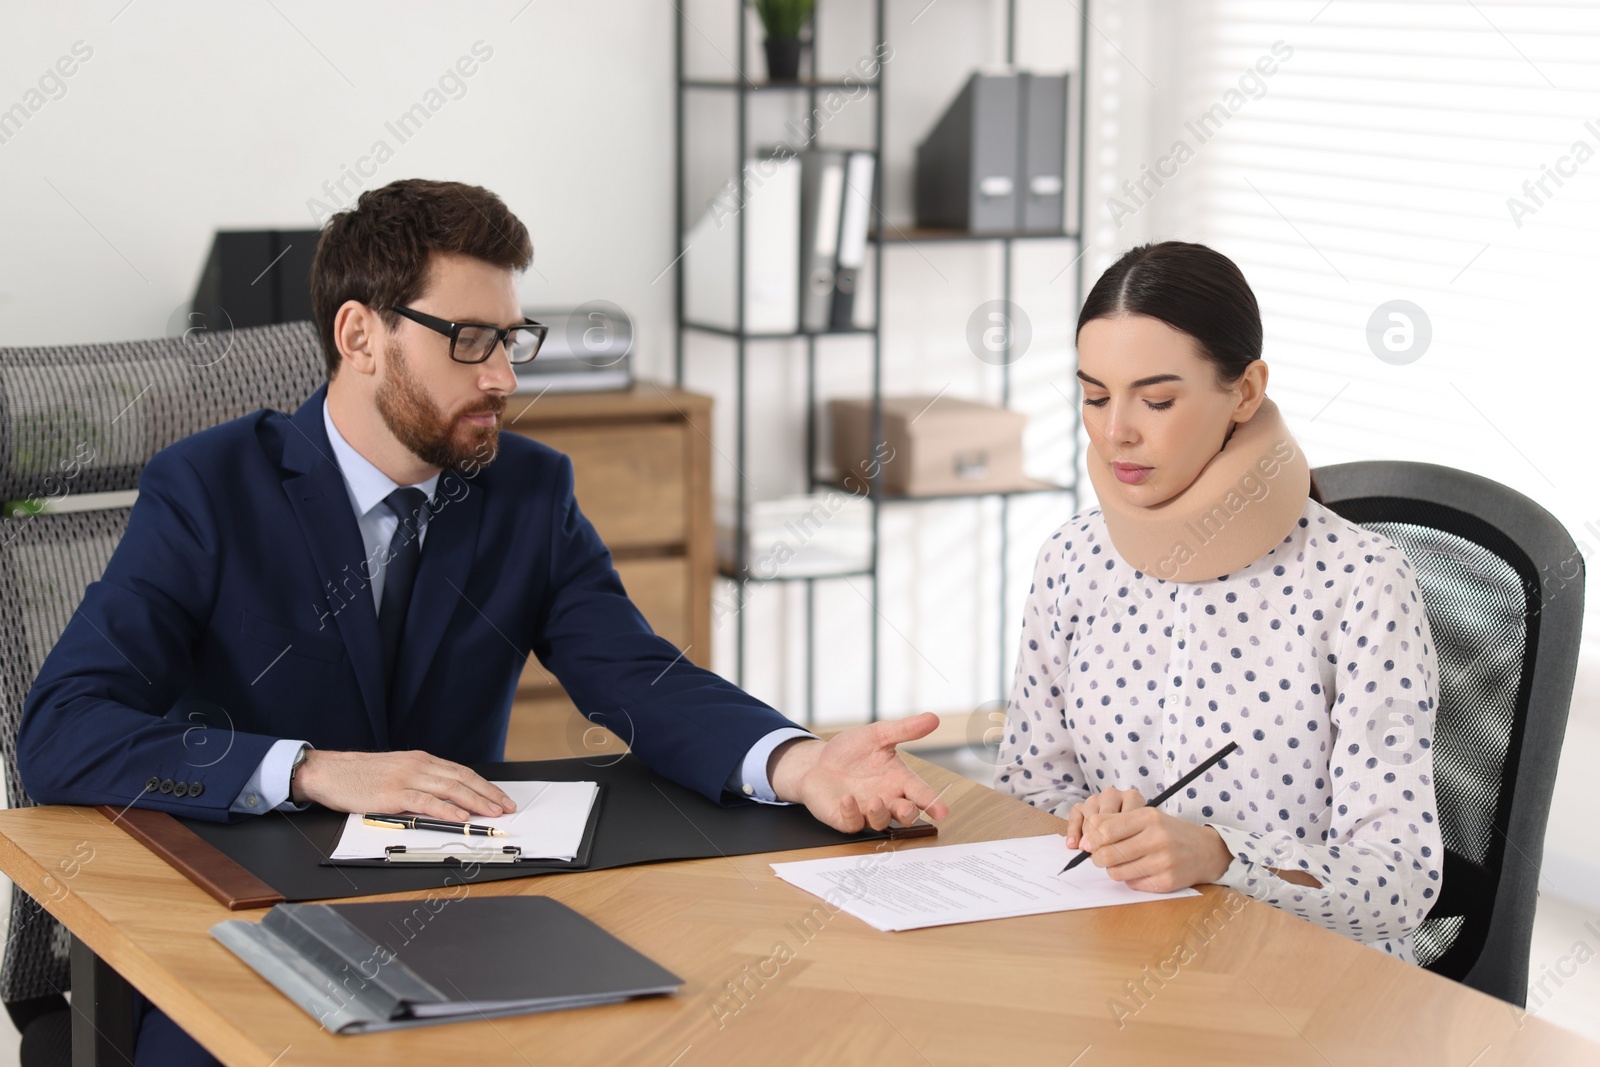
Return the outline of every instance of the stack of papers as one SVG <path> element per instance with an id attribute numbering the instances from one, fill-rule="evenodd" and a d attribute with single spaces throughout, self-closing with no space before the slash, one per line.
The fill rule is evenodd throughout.
<path id="1" fill-rule="evenodd" d="M 598 787 L 594 782 L 497 781 L 493 782 L 518 805 L 515 812 L 497 817 L 473 817 L 467 821 L 508 831 L 506 836 L 468 836 L 436 830 L 395 829 L 365 825 L 361 813 L 350 813 L 330 860 L 384 859 L 387 846 L 405 844 L 407 854 L 467 857 L 482 852 L 499 851 L 507 845 L 520 848 L 520 858 L 571 861 L 578 854 Z"/>
<path id="2" fill-rule="evenodd" d="M 898 931 L 1035 914 L 1198 896 L 1194 888 L 1159 894 L 1131 889 L 1088 861 L 1066 873 L 1060 871 L 1076 853 L 1065 848 L 1061 835 L 1044 836 L 946 846 L 907 848 L 890 852 L 771 864 L 778 876 L 883 931 Z"/>

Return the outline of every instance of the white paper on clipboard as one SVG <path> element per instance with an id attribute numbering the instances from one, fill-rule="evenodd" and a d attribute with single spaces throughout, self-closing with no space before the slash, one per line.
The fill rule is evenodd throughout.
<path id="1" fill-rule="evenodd" d="M 498 850 L 507 845 L 519 847 L 521 858 L 570 861 L 577 855 L 598 789 L 594 782 L 495 781 L 495 785 L 508 794 L 518 807 L 513 813 L 496 817 L 474 816 L 465 821 L 507 830 L 507 836 L 468 836 L 440 831 L 383 828 L 363 824 L 362 813 L 350 813 L 330 860 L 383 860 L 387 846 L 404 844 L 408 854 L 470 857 L 475 850 Z"/>

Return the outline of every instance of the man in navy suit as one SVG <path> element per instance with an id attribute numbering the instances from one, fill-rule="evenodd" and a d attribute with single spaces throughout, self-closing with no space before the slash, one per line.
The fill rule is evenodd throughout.
<path id="1" fill-rule="evenodd" d="M 313 262 L 312 293 L 329 379 L 293 416 L 265 410 L 189 437 L 156 455 L 145 468 L 126 531 L 100 581 L 92 583 L 29 693 L 18 738 L 18 764 L 26 790 L 39 803 L 137 805 L 205 819 L 231 820 L 318 803 L 337 811 L 414 811 L 457 821 L 511 811 L 511 798 L 463 764 L 502 760 L 511 700 L 527 655 L 535 652 L 591 721 L 617 729 L 654 770 L 717 801 L 803 802 L 817 818 L 845 832 L 948 810 L 894 749 L 937 725 L 932 714 L 846 731 L 825 743 L 716 675 L 696 667 L 651 630 L 625 594 L 607 551 L 575 501 L 571 463 L 561 453 L 498 428 L 519 360 L 535 355 L 541 332 L 525 326 L 513 280 L 533 259 L 528 232 L 496 195 L 475 186 L 407 179 L 362 195 L 356 207 L 330 219 Z M 215 1062 L 153 1007 L 142 1021 L 137 1062 Z"/>

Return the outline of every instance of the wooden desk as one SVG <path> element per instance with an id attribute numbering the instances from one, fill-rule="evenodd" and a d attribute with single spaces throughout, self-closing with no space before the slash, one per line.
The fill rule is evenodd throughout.
<path id="1" fill-rule="evenodd" d="M 231 914 L 89 808 L 53 807 L 0 812 L 0 868 L 224 1062 L 241 1067 L 418 1063 L 695 1065 L 860 1064 L 881 1065 L 1012 1064 L 1088 1067 L 1103 1064 L 1438 1064 L 1453 1067 L 1600 1062 L 1600 1046 L 1487 997 L 1255 902 L 1209 886 L 1200 898 L 884 934 L 774 878 L 765 855 L 697 861 L 473 885 L 471 894 L 538 893 L 564 901 L 687 980 L 677 996 L 592 1009 L 334 1038 L 210 937 L 207 928 Z M 917 760 L 953 808 L 936 844 L 1060 831 L 1062 821 Z M 793 853 L 790 857 L 873 852 L 873 845 Z M 1191 960 L 1174 950 L 1182 942 L 1198 950 Z"/>

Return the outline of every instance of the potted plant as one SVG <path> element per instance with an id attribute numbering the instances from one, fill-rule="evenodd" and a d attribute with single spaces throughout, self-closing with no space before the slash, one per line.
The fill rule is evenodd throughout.
<path id="1" fill-rule="evenodd" d="M 766 34 L 765 45 L 769 82 L 794 82 L 798 80 L 802 47 L 802 32 L 812 15 L 815 0 L 748 0 L 759 16 Z"/>

